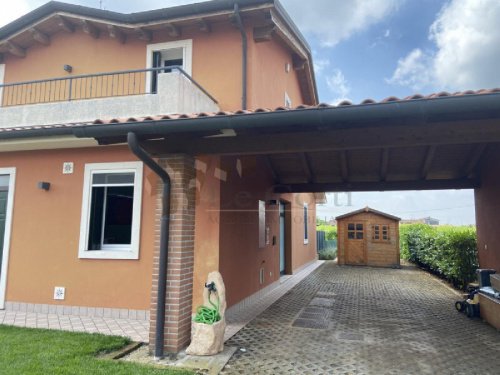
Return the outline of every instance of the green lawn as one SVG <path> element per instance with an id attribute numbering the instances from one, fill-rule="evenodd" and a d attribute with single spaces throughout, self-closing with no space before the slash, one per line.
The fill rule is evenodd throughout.
<path id="1" fill-rule="evenodd" d="M 96 358 L 97 355 L 117 350 L 131 343 L 127 338 L 91 334 L 67 332 L 48 330 L 22 328 L 0 325 L 0 373 L 17 375 L 46 374 L 69 374 L 73 375 L 80 374 L 158 374 L 187 375 L 193 373 L 188 371 L 166 369 L 120 361 L 116 361 Z"/>

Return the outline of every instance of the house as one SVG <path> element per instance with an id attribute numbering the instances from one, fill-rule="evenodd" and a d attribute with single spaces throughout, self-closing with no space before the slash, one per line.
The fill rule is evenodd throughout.
<path id="1" fill-rule="evenodd" d="M 0 207 L 0 224 L 5 225 L 0 286 L 0 301 L 6 308 L 65 309 L 83 314 L 96 312 L 94 306 L 131 317 L 150 313 L 150 346 L 159 357 L 165 351 L 176 352 L 189 342 L 192 307 L 197 305 L 207 271 L 220 270 L 227 284 L 229 303 L 234 309 L 276 285 L 282 272 L 293 273 L 316 259 L 314 230 L 315 207 L 323 192 L 455 189 L 475 189 L 479 263 L 481 268 L 500 268 L 498 213 L 500 180 L 500 89 L 414 95 L 405 98 L 367 99 L 360 103 L 318 104 L 310 48 L 277 0 L 224 0 L 127 15 L 52 2 L 0 29 L 2 107 L 0 111 Z"/>
<path id="2" fill-rule="evenodd" d="M 200 303 L 206 274 L 219 269 L 226 282 L 228 305 L 235 307 L 278 284 L 281 275 L 294 273 L 316 260 L 315 205 L 325 194 L 312 193 L 275 192 L 279 171 L 288 159 L 249 152 L 177 152 L 169 147 L 196 146 L 197 141 L 189 135 L 191 118 L 207 120 L 197 128 L 203 139 L 216 142 L 236 139 L 241 134 L 252 134 L 258 126 L 242 130 L 210 125 L 229 114 L 263 113 L 265 109 L 318 104 L 310 49 L 298 30 L 278 3 L 270 0 L 229 1 L 210 2 L 132 14 L 124 14 L 55 2 L 44 5 L 0 29 L 0 90 L 1 94 L 0 123 L 0 223 L 1 239 L 0 308 L 85 314 L 108 314 L 151 321 L 150 346 L 159 357 L 166 351 L 175 353 L 189 343 L 192 310 Z M 158 136 L 144 151 L 145 135 L 127 131 L 95 137 L 86 131 L 117 130 L 124 124 L 149 125 L 172 120 L 180 123 L 160 127 L 179 132 L 166 140 Z"/>
<path id="3" fill-rule="evenodd" d="M 389 214 L 366 207 L 366 208 L 358 210 L 336 217 L 338 228 L 338 264 L 343 265 L 361 265 L 391 267 L 400 266 L 399 231 L 399 218 Z"/>
<path id="4" fill-rule="evenodd" d="M 440 222 L 439 219 L 437 219 L 430 217 L 424 217 L 426 218 L 415 219 L 411 219 L 401 220 L 400 224 L 423 224 L 435 226 L 438 226 Z"/>

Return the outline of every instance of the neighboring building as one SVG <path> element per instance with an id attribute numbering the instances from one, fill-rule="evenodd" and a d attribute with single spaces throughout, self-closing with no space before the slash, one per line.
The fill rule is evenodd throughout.
<path id="1" fill-rule="evenodd" d="M 367 207 L 362 209 L 336 217 L 338 232 L 338 264 L 343 265 L 366 265 L 371 266 L 394 267 L 400 265 L 399 230 L 399 224 L 400 218 Z"/>
<path id="2" fill-rule="evenodd" d="M 278 192 L 275 186 L 286 180 L 285 159 L 256 152 L 231 152 L 221 149 L 185 152 L 171 149 L 196 147 L 195 135 L 215 143 L 228 137 L 238 146 L 241 134 L 259 133 L 259 121 L 253 121 L 247 130 L 237 133 L 218 118 L 243 115 L 257 109 L 318 104 L 310 48 L 281 7 L 272 0 L 215 1 L 127 15 L 55 2 L 49 3 L 0 29 L 0 92 L 2 96 L 0 114 L 0 218 L 1 239 L 0 308 L 51 311 L 57 306 L 81 314 L 106 313 L 131 318 L 151 316 L 151 346 L 157 342 L 158 289 L 166 281 L 164 348 L 175 353 L 190 341 L 191 312 L 200 302 L 207 273 L 219 269 L 226 283 L 228 306 L 243 306 L 245 299 L 279 282 L 280 274 L 293 274 L 316 259 L 315 208 L 323 194 Z M 167 274 L 162 279 L 160 241 L 162 230 L 162 187 L 158 169 L 153 171 L 129 150 L 135 139 L 128 126 L 138 126 L 143 133 L 151 125 L 156 129 L 139 136 L 139 146 L 147 149 L 170 176 L 172 193 L 163 196 L 170 205 L 170 230 Z M 155 134 L 176 131 L 165 139 Z M 194 124 L 199 118 L 203 126 Z"/>
<path id="3" fill-rule="evenodd" d="M 438 226 L 440 223 L 439 219 L 437 219 L 430 217 L 424 217 L 426 218 L 415 219 L 411 219 L 401 220 L 400 224 L 425 224 L 434 226 Z"/>

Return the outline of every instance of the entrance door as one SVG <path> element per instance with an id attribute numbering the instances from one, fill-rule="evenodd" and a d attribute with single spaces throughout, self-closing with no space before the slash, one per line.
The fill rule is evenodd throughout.
<path id="1" fill-rule="evenodd" d="M 347 225 L 346 237 L 345 241 L 346 245 L 346 264 L 355 265 L 366 265 L 366 258 L 365 254 L 366 250 L 366 241 L 365 224 L 362 222 L 349 222 Z"/>
<path id="2" fill-rule="evenodd" d="M 8 196 L 9 176 L 0 176 L 0 276 L 1 278 L 2 262 L 4 250 L 4 245 L 5 231 L 7 215 L 7 200 Z"/>
<path id="3" fill-rule="evenodd" d="M 279 213 L 280 221 L 279 219 L 280 231 L 280 243 L 279 241 L 280 247 L 280 275 L 284 275 L 286 271 L 286 245 L 285 241 L 286 237 L 285 232 L 286 225 L 285 224 L 285 205 L 282 203 L 280 203 L 279 208 Z"/>
<path id="4" fill-rule="evenodd" d="M 15 168 L 0 168 L 0 309 L 4 309 L 5 297 L 7 264 L 8 260 L 10 231 L 13 205 L 12 202 L 13 199 Z"/>

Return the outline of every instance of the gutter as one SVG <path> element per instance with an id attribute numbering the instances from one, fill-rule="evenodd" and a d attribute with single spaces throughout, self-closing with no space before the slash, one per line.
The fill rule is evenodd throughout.
<path id="1" fill-rule="evenodd" d="M 236 23 L 240 32 L 242 40 L 242 101 L 241 108 L 245 111 L 247 108 L 247 69 L 248 51 L 247 53 L 248 47 L 248 42 L 246 32 L 243 25 L 239 9 L 238 2 L 234 6 L 234 12 Z"/>
<path id="2" fill-rule="evenodd" d="M 500 92 L 490 94 L 476 94 L 425 99 L 406 100 L 381 103 L 330 107 L 322 107 L 266 112 L 256 112 L 248 114 L 235 114 L 207 116 L 202 117 L 121 123 L 70 126 L 66 127 L 30 129 L 16 131 L 0 132 L 0 139 L 43 137 L 57 135 L 73 135 L 78 138 L 108 138 L 126 136 L 130 131 L 146 139 L 182 133 L 200 133 L 219 132 L 224 129 L 232 129 L 237 132 L 241 130 L 255 130 L 264 129 L 270 132 L 277 128 L 281 131 L 324 131 L 357 127 L 358 128 L 380 127 L 390 125 L 403 127 L 409 125 L 443 122 L 500 118 Z"/>
<path id="3" fill-rule="evenodd" d="M 130 149 L 134 154 L 160 177 L 163 183 L 162 200 L 162 213 L 160 227 L 159 271 L 158 280 L 155 337 L 155 359 L 161 359 L 164 357 L 164 339 L 165 311 L 167 275 L 169 236 L 170 198 L 170 190 L 171 182 L 168 173 L 149 156 L 140 146 L 136 134 L 130 131 L 127 136 L 128 145 Z"/>

